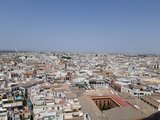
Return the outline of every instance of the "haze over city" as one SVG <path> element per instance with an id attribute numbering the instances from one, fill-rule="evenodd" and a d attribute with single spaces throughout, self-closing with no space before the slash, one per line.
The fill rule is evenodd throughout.
<path id="1" fill-rule="evenodd" d="M 160 120 L 160 12 L 160 0 L 7 0 L 0 1 L 0 120 Z"/>
<path id="2" fill-rule="evenodd" d="M 14 50 L 15 46 L 19 50 L 61 51 L 84 52 L 100 52 L 141 53 L 154 53 L 159 54 L 160 48 L 160 13 L 159 15 L 160 7 L 160 1 L 158 0 L 150 1 L 152 0 L 136 0 L 132 1 L 126 0 L 111 0 L 113 1 L 103 0 L 100 1 L 96 0 L 65 0 L 57 1 L 29 0 L 25 1 L 19 0 L 12 1 L 0 1 L 0 50 Z"/>

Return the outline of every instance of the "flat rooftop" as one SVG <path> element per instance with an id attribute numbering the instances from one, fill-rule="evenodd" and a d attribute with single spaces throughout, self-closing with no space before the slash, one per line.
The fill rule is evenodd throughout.
<path id="1" fill-rule="evenodd" d="M 103 117 L 102 113 L 91 98 L 91 97 L 88 96 L 83 94 L 84 95 L 82 95 L 78 98 L 80 103 L 82 107 L 82 110 L 86 113 L 88 113 L 92 120 L 108 120 L 104 115 Z"/>

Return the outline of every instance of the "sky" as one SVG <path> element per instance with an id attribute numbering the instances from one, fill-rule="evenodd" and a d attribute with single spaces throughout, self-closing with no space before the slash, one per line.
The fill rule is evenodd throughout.
<path id="1" fill-rule="evenodd" d="M 156 53 L 160 54 L 160 0 L 0 0 L 0 50 L 14 50 L 15 48 L 19 50 L 61 51 L 84 52 L 95 52 L 128 53 Z"/>

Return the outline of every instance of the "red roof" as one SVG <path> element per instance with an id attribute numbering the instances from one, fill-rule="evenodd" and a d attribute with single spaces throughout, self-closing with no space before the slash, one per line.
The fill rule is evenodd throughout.
<path id="1" fill-rule="evenodd" d="M 124 99 L 119 96 L 115 95 L 111 95 L 111 98 L 117 103 L 121 106 L 126 107 L 130 106 Z"/>

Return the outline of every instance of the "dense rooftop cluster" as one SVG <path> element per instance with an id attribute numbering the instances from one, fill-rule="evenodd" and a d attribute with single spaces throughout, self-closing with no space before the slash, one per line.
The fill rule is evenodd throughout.
<path id="1" fill-rule="evenodd" d="M 24 120 L 22 119 L 30 120 L 124 120 L 147 119 L 151 115 L 160 111 L 160 56 L 152 55 L 132 55 L 116 54 L 72 53 L 41 52 L 40 52 L 1 52 L 0 55 L 0 120 Z"/>

